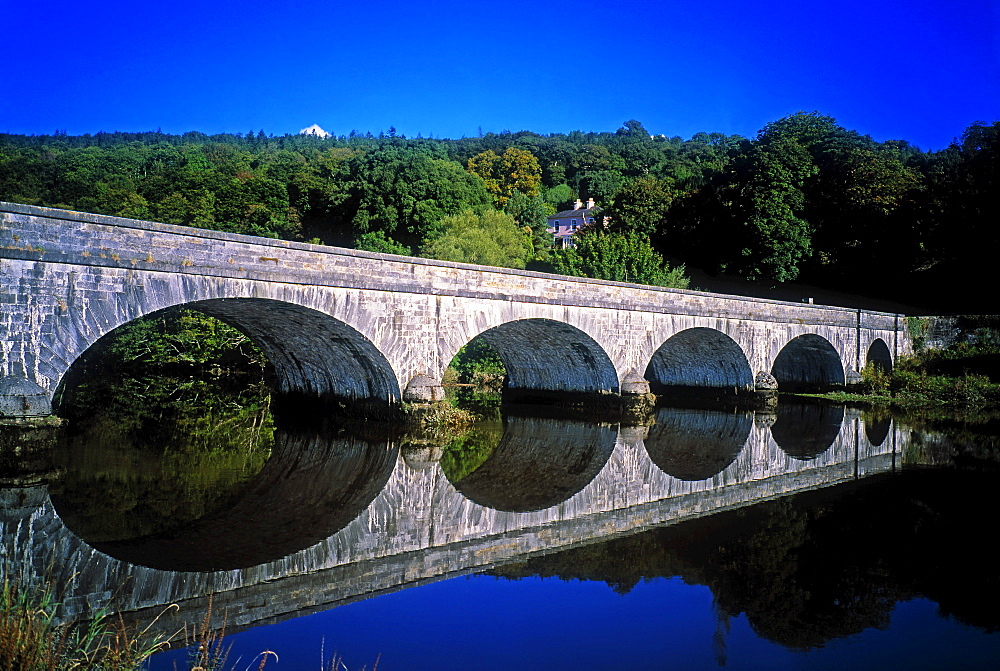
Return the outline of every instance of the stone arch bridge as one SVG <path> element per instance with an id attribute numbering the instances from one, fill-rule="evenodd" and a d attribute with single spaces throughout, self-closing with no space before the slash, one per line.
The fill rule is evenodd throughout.
<path id="1" fill-rule="evenodd" d="M 480 335 L 498 351 L 508 368 L 507 394 L 611 397 L 648 392 L 707 391 L 752 392 L 757 389 L 820 388 L 850 384 L 870 362 L 887 367 L 909 347 L 901 315 L 653 287 L 372 253 L 0 202 L 0 417 L 50 414 L 52 397 L 72 364 L 101 337 L 129 321 L 172 306 L 186 305 L 217 317 L 244 331 L 264 350 L 276 368 L 279 392 L 330 400 L 385 404 L 438 398 L 443 371 L 460 348 Z"/>

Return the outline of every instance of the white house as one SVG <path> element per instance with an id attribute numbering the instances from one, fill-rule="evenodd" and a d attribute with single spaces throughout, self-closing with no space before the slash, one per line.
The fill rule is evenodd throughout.
<path id="1" fill-rule="evenodd" d="M 594 223 L 596 217 L 592 212 L 595 207 L 594 199 L 588 199 L 585 207 L 581 200 L 577 199 L 573 209 L 559 212 L 547 218 L 547 231 L 553 234 L 555 246 L 559 248 L 566 248 L 574 246 L 572 238 L 576 231 L 585 225 Z"/>

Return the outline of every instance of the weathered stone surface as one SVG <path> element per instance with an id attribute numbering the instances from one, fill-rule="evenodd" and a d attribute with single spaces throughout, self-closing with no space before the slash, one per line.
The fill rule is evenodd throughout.
<path id="1" fill-rule="evenodd" d="M 276 366 L 280 391 L 339 402 L 370 401 L 391 405 L 400 402 L 408 382 L 423 373 L 436 383 L 457 351 L 480 334 L 499 351 L 506 364 L 511 391 L 619 395 L 629 371 L 642 371 L 646 381 L 661 388 L 753 390 L 752 371 L 768 371 L 782 388 L 843 386 L 847 370 L 860 370 L 872 356 L 884 366 L 911 348 L 900 315 L 637 285 L 364 252 L 0 202 L 0 375 L 30 380 L 51 395 L 73 362 L 100 337 L 128 321 L 168 307 L 186 304 L 238 325 L 263 347 Z M 24 410 L 7 406 L 0 415 L 23 414 Z"/>
<path id="2" fill-rule="evenodd" d="M 403 396 L 404 401 L 418 403 L 431 403 L 444 400 L 445 394 L 443 386 L 436 380 L 425 374 L 418 374 L 410 381 L 405 390 Z"/>
<path id="3" fill-rule="evenodd" d="M 624 395 L 644 395 L 650 393 L 650 384 L 646 379 L 634 371 L 631 371 L 622 382 L 621 387 L 621 393 Z"/>
<path id="4" fill-rule="evenodd" d="M 9 376 L 0 378 L 0 417 L 6 416 L 15 417 L 34 417 L 50 415 L 52 410 L 49 393 L 35 382 L 18 377 Z"/>
<path id="5" fill-rule="evenodd" d="M 768 371 L 759 371 L 756 376 L 754 381 L 755 389 L 759 391 L 774 391 L 778 389 L 778 382 Z"/>

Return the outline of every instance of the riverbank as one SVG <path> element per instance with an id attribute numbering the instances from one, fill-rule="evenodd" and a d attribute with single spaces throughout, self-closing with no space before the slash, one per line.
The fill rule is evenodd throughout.
<path id="1" fill-rule="evenodd" d="M 932 319 L 922 318 L 910 320 L 911 333 L 917 352 L 912 356 L 900 358 L 889 372 L 877 365 L 870 365 L 862 371 L 862 383 L 853 389 L 822 394 L 800 394 L 839 403 L 858 404 L 875 409 L 881 408 L 899 411 L 918 420 L 982 423 L 1000 421 L 1000 317 L 958 317 Z"/>

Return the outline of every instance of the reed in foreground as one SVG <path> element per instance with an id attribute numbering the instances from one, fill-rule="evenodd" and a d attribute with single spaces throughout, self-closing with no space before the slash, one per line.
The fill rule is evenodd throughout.
<path id="1" fill-rule="evenodd" d="M 141 630 L 129 629 L 120 617 L 116 618 L 103 611 L 87 622 L 57 622 L 58 605 L 54 592 L 50 585 L 23 585 L 9 574 L 4 576 L 0 593 L 0 671 L 54 671 L 66 669 L 83 669 L 105 671 L 133 670 L 153 654 L 168 645 L 162 636 L 149 633 L 154 621 Z"/>

